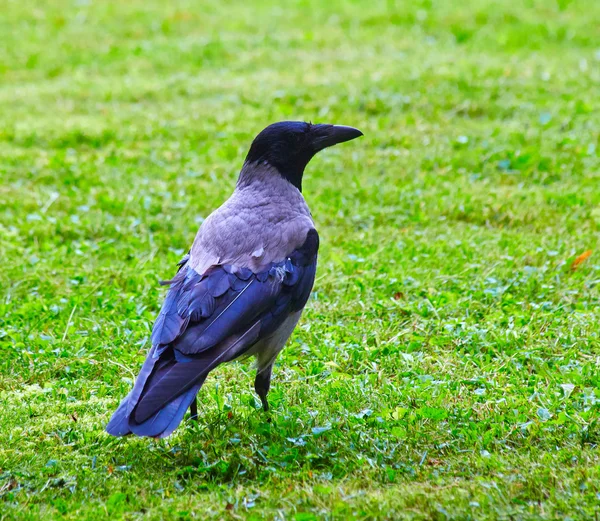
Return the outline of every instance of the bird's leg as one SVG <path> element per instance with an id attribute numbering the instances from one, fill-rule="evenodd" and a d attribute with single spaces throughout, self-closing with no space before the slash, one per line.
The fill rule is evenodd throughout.
<path id="1" fill-rule="evenodd" d="M 192 420 L 197 422 L 198 421 L 197 402 L 197 397 L 195 397 L 190 405 L 190 416 Z"/>
<path id="2" fill-rule="evenodd" d="M 272 368 L 273 364 L 271 363 L 270 365 L 264 368 L 258 369 L 254 384 L 255 390 L 261 400 L 264 411 L 267 412 L 269 408 L 267 397 L 270 387 Z"/>

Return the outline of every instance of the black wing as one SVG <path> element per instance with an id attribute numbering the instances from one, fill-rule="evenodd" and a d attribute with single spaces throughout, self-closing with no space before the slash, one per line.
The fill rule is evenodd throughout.
<path id="1" fill-rule="evenodd" d="M 229 265 L 213 266 L 201 275 L 185 264 L 170 282 L 170 288 L 152 333 L 152 348 L 132 391 L 114 414 L 107 428 L 108 432 L 115 435 L 122 435 L 130 432 L 148 436 L 166 436 L 176 428 L 209 372 L 219 364 L 235 359 L 246 352 L 258 341 L 274 332 L 292 312 L 302 309 L 308 299 L 314 282 L 319 241 L 316 230 L 310 230 L 303 246 L 293 252 L 282 262 L 274 263 L 259 273 Z"/>

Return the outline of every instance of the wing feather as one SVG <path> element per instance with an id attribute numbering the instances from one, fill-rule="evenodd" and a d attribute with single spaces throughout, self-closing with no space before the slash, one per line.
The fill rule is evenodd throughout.
<path id="1" fill-rule="evenodd" d="M 319 241 L 316 230 L 310 230 L 303 245 L 282 261 L 273 263 L 257 273 L 245 267 L 215 264 L 200 275 L 183 260 L 179 271 L 169 283 L 170 288 L 152 332 L 152 347 L 132 390 L 115 413 L 107 428 L 108 432 L 118 436 L 130 433 L 147 436 L 166 436 L 176 428 L 210 371 L 220 364 L 237 358 L 247 352 L 255 343 L 273 333 L 291 313 L 301 310 L 308 299 L 314 282 Z"/>

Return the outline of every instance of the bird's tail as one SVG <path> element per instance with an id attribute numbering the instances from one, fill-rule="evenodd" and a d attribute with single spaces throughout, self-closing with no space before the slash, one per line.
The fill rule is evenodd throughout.
<path id="1" fill-rule="evenodd" d="M 149 354 L 143 366 L 132 390 L 123 400 L 106 427 L 108 433 L 115 436 L 123 436 L 133 433 L 139 436 L 145 436 L 161 438 L 170 435 L 182 421 L 186 411 L 189 407 L 205 381 L 208 371 L 203 376 L 201 372 L 198 378 L 190 388 L 175 398 L 141 423 L 137 423 L 134 418 L 134 411 L 148 388 L 176 361 L 172 360 L 166 361 L 154 358 L 154 347 Z"/>
<path id="2" fill-rule="evenodd" d="M 175 399 L 141 424 L 137 424 L 131 420 L 131 413 L 126 412 L 131 408 L 132 410 L 136 404 L 131 407 L 131 393 L 124 399 L 119 407 L 112 417 L 106 429 L 109 434 L 116 436 L 123 436 L 133 433 L 139 436 L 144 436 L 162 438 L 170 435 L 182 421 L 185 414 L 201 387 L 201 384 L 195 386 Z"/>
<path id="3" fill-rule="evenodd" d="M 133 433 L 139 436 L 166 437 L 176 429 L 212 369 L 221 363 L 235 359 L 257 340 L 261 325 L 257 322 L 241 334 L 233 335 L 213 349 L 202 352 L 192 358 L 181 354 L 172 348 L 162 349 L 157 353 L 157 346 L 151 349 L 131 392 L 122 402 L 107 426 L 107 432 L 115 436 L 122 436 Z"/>

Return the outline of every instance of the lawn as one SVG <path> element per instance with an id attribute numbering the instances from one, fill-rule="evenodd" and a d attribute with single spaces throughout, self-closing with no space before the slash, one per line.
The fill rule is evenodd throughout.
<path id="1" fill-rule="evenodd" d="M 471 520 L 597 519 L 600 503 L 600 45 L 598 37 L 600 2 L 582 0 L 359 2 L 239 2 L 46 0 L 42 2 L 6 0 L 0 20 L 0 519 L 352 519 Z M 103 429 L 145 358 L 152 324 L 165 293 L 158 280 L 170 278 L 203 219 L 229 195 L 252 137 L 269 123 L 286 118 L 357 126 L 366 136 L 322 153 L 307 168 L 303 187 L 323 244 L 316 284 L 301 323 L 275 368 L 268 415 L 253 392 L 253 363 L 232 364 L 214 371 L 199 395 L 200 423 L 187 421 L 168 439 L 111 438 Z"/>

